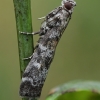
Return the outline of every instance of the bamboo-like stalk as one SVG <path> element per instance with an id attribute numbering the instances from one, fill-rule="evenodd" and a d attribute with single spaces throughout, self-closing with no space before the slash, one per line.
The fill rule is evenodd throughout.
<path id="1" fill-rule="evenodd" d="M 19 54 L 20 68 L 21 78 L 23 73 L 25 69 L 25 68 L 27 65 L 29 61 L 30 60 L 23 60 L 23 58 L 26 58 L 32 55 L 34 47 L 33 49 L 33 36 L 31 35 L 24 35 L 20 33 L 20 31 L 23 32 L 30 32 L 31 34 L 32 30 L 32 25 L 31 10 L 31 4 L 30 0 L 13 0 L 14 4 L 15 11 L 16 25 L 17 30 L 18 44 Z M 22 98 L 22 100 L 30 100 L 27 98 Z"/>

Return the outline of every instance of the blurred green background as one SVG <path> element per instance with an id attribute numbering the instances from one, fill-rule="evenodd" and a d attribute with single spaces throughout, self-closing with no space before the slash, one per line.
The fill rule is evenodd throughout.
<path id="1" fill-rule="evenodd" d="M 77 6 L 76 6 L 71 20 L 59 43 L 57 47 L 55 57 L 51 66 L 49 70 L 48 76 L 44 85 L 41 97 L 42 98 L 39 99 L 44 100 L 50 89 L 60 84 L 71 81 L 72 80 L 82 79 L 87 80 L 100 80 L 100 26 L 99 28 L 100 20 L 100 0 L 76 0 L 77 4 Z M 19 60 L 18 53 L 17 36 L 16 31 L 15 12 L 14 14 L 13 0 L 0 0 L 0 100 L 21 100 L 21 99 L 18 94 L 20 81 Z M 40 27 L 41 23 L 42 22 L 36 19 L 43 16 L 47 14 L 56 7 L 60 5 L 61 0 L 33 0 L 31 1 L 32 5 L 33 31 L 38 31 Z M 35 45 L 38 38 L 38 36 L 34 36 Z"/>

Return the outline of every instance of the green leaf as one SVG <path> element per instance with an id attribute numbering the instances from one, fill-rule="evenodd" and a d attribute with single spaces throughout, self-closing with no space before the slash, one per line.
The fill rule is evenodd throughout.
<path id="1" fill-rule="evenodd" d="M 47 100 L 100 100 L 100 82 L 90 81 L 72 81 L 74 82 L 70 82 L 57 87 L 51 90 L 49 94 L 46 99 Z"/>

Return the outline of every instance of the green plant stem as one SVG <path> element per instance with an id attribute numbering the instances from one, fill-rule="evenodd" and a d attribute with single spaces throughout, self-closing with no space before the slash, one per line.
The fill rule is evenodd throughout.
<path id="1" fill-rule="evenodd" d="M 32 30 L 32 25 L 31 10 L 31 4 L 30 0 L 13 0 L 14 4 L 15 12 L 16 23 L 17 31 L 18 42 L 19 54 L 20 68 L 21 78 L 22 76 L 22 75 L 26 67 L 29 62 L 29 60 L 23 60 L 23 58 L 26 58 L 32 55 L 34 47 L 33 49 L 33 39 L 32 35 L 24 35 L 19 32 L 19 31 L 24 32 L 30 32 L 31 34 Z M 29 100 L 28 98 L 24 98 L 21 100 Z"/>

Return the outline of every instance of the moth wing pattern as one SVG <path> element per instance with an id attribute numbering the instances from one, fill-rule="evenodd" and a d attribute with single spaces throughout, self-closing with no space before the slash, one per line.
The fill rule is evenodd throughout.
<path id="1" fill-rule="evenodd" d="M 53 24 L 55 20 L 53 18 L 59 12 L 59 10 L 61 10 L 61 7 L 56 8 L 53 10 L 45 17 L 45 20 L 43 21 L 40 29 L 40 34 L 39 34 L 40 36 L 45 34 L 48 29 L 48 27 L 53 27 L 55 25 Z M 49 23 L 52 23 L 51 25 Z M 49 26 L 47 27 L 47 26 Z M 56 20 L 57 21 L 57 20 Z M 53 23 L 52 22 L 53 22 Z"/>
<path id="2" fill-rule="evenodd" d="M 58 13 L 61 8 L 62 7 L 57 7 L 59 8 L 56 8 L 49 13 L 46 17 L 46 19 L 52 18 L 53 17 Z"/>
<path id="3" fill-rule="evenodd" d="M 47 76 L 48 70 L 52 61 L 54 57 L 55 51 L 58 43 L 62 35 L 62 34 L 66 27 L 70 19 L 70 17 L 73 11 L 73 9 L 76 4 L 77 3 L 73 0 L 63 0 L 62 5 L 52 11 L 47 15 L 40 28 L 40 34 L 39 32 L 40 37 L 36 46 L 32 57 L 23 74 L 19 92 L 20 96 L 25 97 L 32 98 L 36 98 L 40 97 L 43 85 L 44 85 L 45 80 Z M 68 7 L 64 5 L 66 4 L 67 6 L 70 2 L 71 3 L 70 6 L 72 7 Z"/>

